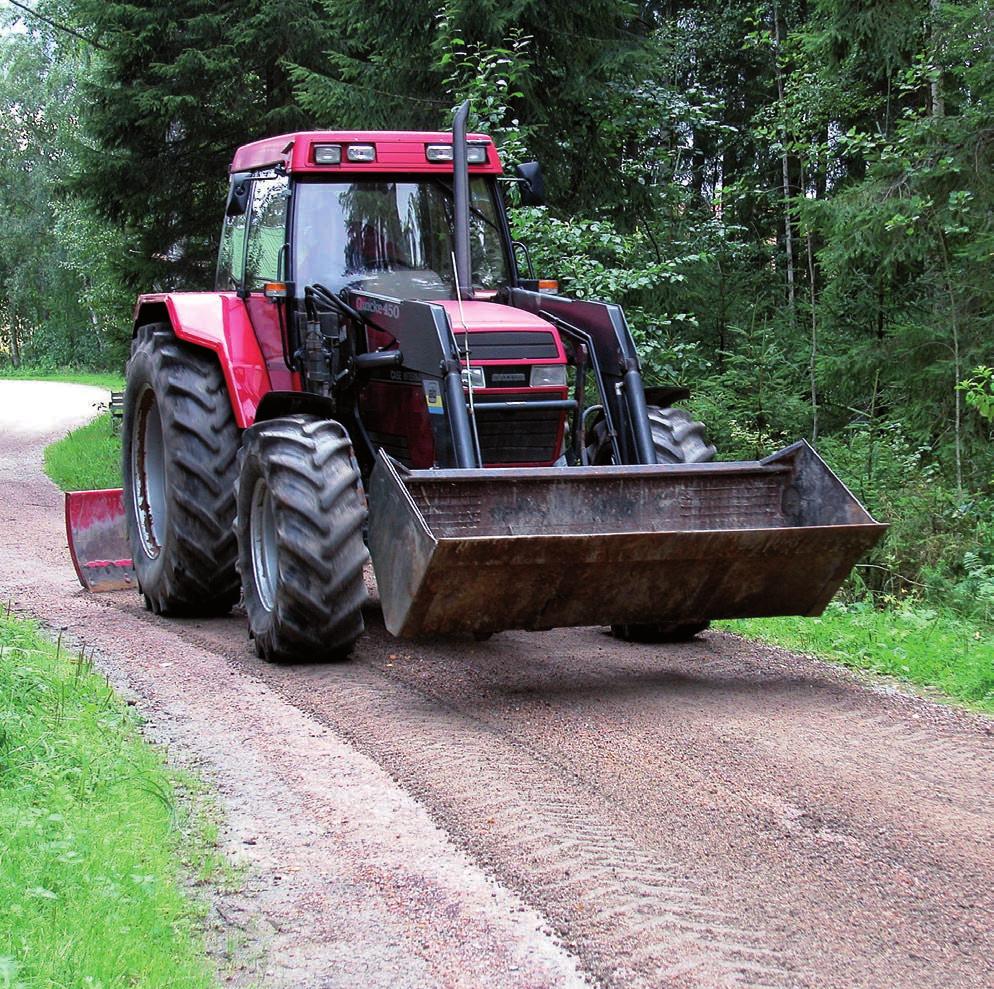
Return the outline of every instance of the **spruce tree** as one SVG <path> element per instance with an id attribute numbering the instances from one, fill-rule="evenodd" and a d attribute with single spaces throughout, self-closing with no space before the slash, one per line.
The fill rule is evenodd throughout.
<path id="1" fill-rule="evenodd" d="M 101 46 L 95 74 L 86 86 L 90 104 L 84 122 L 97 142 L 78 180 L 78 190 L 109 218 L 136 233 L 138 252 L 122 260 L 123 272 L 135 288 L 205 288 L 210 281 L 228 166 L 236 146 L 272 133 L 309 126 L 313 119 L 295 104 L 284 68 L 285 59 L 309 65 L 326 46 L 321 11 L 315 0 L 289 0 L 275 5 L 262 0 L 131 0 L 111 4 L 100 0 L 74 0 L 62 9 Z"/>
<path id="2" fill-rule="evenodd" d="M 622 175 L 622 164 L 637 136 L 610 123 L 619 106 L 639 98 L 633 91 L 662 69 L 646 40 L 651 27 L 640 18 L 639 8 L 626 0 L 591 0 L 587 3 L 479 0 L 450 0 L 442 5 L 434 0 L 412 0 L 401 7 L 391 0 L 368 0 L 359 7 L 348 0 L 323 0 L 334 44 L 329 48 L 327 63 L 319 70 L 298 67 L 294 72 L 302 105 L 334 126 L 380 128 L 449 128 L 453 99 L 446 92 L 444 54 L 453 39 L 467 48 L 504 46 L 513 31 L 529 39 L 530 72 L 519 82 L 521 95 L 512 102 L 515 115 L 531 132 L 530 150 L 542 161 L 553 200 L 567 209 L 612 211 L 622 220 L 632 195 L 631 183 Z"/>

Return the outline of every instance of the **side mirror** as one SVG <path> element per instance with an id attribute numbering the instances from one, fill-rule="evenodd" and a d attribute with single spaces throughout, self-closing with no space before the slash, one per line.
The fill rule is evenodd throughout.
<path id="1" fill-rule="evenodd" d="M 244 215 L 248 209 L 251 186 L 251 177 L 249 173 L 237 173 L 231 176 L 231 183 L 228 202 L 226 209 L 226 216 L 231 217 Z"/>
<path id="2" fill-rule="evenodd" d="M 520 186 L 521 204 L 525 206 L 540 206 L 545 204 L 545 188 L 541 168 L 538 161 L 519 163 L 515 168 L 515 176 L 521 180 Z"/>

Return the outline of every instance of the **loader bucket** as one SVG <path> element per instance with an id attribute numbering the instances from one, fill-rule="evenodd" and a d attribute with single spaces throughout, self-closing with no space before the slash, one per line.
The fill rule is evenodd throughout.
<path id="1" fill-rule="evenodd" d="M 401 636 L 631 623 L 695 623 L 724 618 L 821 614 L 858 559 L 878 542 L 887 527 L 875 521 L 806 442 L 801 441 L 760 462 L 608 467 L 408 471 L 381 452 L 369 485 L 370 547 L 387 630 Z"/>
<path id="2" fill-rule="evenodd" d="M 65 514 L 68 544 L 73 563 L 80 582 L 85 589 L 96 592 L 126 589 L 135 586 L 130 550 L 126 531 L 121 488 L 78 492 L 67 492 L 65 496 Z"/>

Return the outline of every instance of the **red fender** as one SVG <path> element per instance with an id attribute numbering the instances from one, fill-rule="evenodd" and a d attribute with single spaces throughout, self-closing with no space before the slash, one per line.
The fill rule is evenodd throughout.
<path id="1" fill-rule="evenodd" d="M 234 415 L 239 428 L 252 426 L 261 398 L 272 389 L 269 373 L 243 300 L 234 293 L 187 292 L 146 294 L 139 297 L 135 311 L 135 327 L 160 319 L 168 319 L 177 338 L 216 352 L 226 381 Z"/>

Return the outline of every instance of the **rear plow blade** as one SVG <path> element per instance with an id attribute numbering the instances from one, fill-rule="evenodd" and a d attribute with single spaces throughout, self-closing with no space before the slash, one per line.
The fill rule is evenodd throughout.
<path id="1" fill-rule="evenodd" d="M 762 461 L 679 466 L 406 471 L 381 453 L 370 483 L 370 549 L 388 631 L 401 636 L 632 623 L 694 623 L 723 618 L 821 614 L 858 559 L 878 542 L 887 527 L 876 522 L 803 440 Z"/>
<path id="2" fill-rule="evenodd" d="M 83 587 L 94 592 L 128 589 L 135 586 L 130 549 L 127 537 L 121 488 L 91 491 L 67 492 L 65 496 L 65 517 L 69 550 L 79 580 Z"/>

